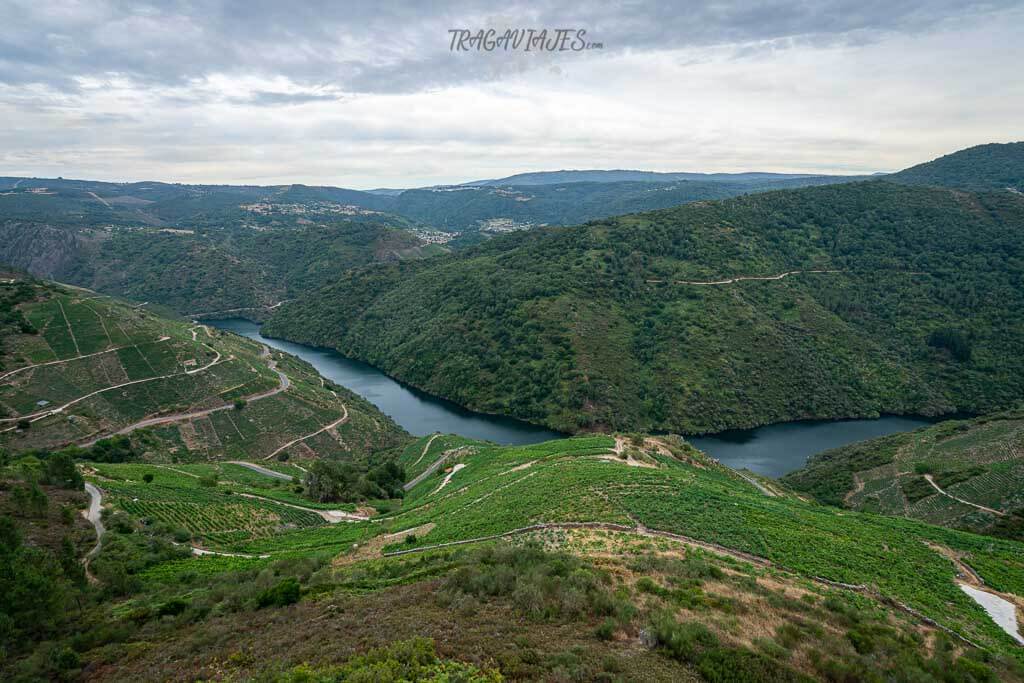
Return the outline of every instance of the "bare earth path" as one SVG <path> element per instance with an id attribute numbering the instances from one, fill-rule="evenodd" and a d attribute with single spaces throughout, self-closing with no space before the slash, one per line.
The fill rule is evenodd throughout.
<path id="1" fill-rule="evenodd" d="M 740 477 L 749 483 L 765 495 L 771 497 L 776 497 L 777 495 L 775 492 L 769 489 L 754 478 L 738 470 L 734 470 Z"/>
<path id="2" fill-rule="evenodd" d="M 318 515 L 329 523 L 333 524 L 345 521 L 355 522 L 356 521 L 368 521 L 369 517 L 360 514 L 350 513 L 340 510 L 325 510 L 312 508 L 298 505 L 259 495 L 246 493 L 239 493 L 240 496 L 252 499 L 257 499 L 284 506 L 313 513 Z"/>
<path id="3" fill-rule="evenodd" d="M 963 504 L 973 507 L 980 510 L 985 511 L 998 516 L 1005 516 L 1004 512 L 984 506 L 962 499 L 947 492 L 940 488 L 934 480 L 931 474 L 925 474 L 924 477 L 928 482 L 938 493 Z"/>
<path id="4" fill-rule="evenodd" d="M 774 281 L 781 280 L 789 276 L 806 273 L 813 273 L 824 274 L 839 273 L 844 271 L 838 270 L 795 270 L 767 276 L 737 276 L 737 277 L 713 281 L 700 281 L 676 280 L 670 281 L 674 284 L 705 286 L 718 286 L 731 284 L 742 281 Z M 647 283 L 662 283 L 667 281 L 658 279 L 648 279 Z"/>
<path id="5" fill-rule="evenodd" d="M 129 345 L 119 346 L 96 352 L 82 355 L 71 358 L 28 365 L 10 371 L 0 376 L 1 381 L 11 376 L 26 370 L 36 368 L 62 364 L 114 352 L 121 349 L 130 348 L 137 345 Z M 167 341 L 170 338 L 161 338 L 156 341 L 159 342 Z"/>
<path id="6" fill-rule="evenodd" d="M 282 451 L 296 444 L 342 424 L 346 422 L 349 418 L 347 407 L 342 403 L 343 416 L 339 419 L 325 426 L 314 432 L 295 439 L 283 445 L 276 449 L 264 458 L 264 460 L 269 460 Z"/>
<path id="7" fill-rule="evenodd" d="M 844 504 L 849 505 L 852 498 L 863 491 L 865 486 L 864 480 L 860 477 L 858 473 L 854 473 L 853 477 L 855 485 L 853 489 L 846 493 L 844 497 Z"/>
<path id="8" fill-rule="evenodd" d="M 428 440 L 424 446 L 422 451 L 420 455 L 417 459 L 411 466 L 414 467 L 423 459 L 428 451 L 430 446 L 436 438 L 442 435 L 438 433 L 431 436 Z"/>

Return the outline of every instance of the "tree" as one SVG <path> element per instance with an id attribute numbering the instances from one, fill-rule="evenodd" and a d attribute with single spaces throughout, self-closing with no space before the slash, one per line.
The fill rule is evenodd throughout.
<path id="1" fill-rule="evenodd" d="M 151 473 L 145 473 L 143 476 L 143 481 L 148 484 L 152 482 L 155 476 Z"/>
<path id="2" fill-rule="evenodd" d="M 928 344 L 933 347 L 938 348 L 943 348 L 949 351 L 953 358 L 961 363 L 970 360 L 972 353 L 971 343 L 968 337 L 962 331 L 951 328 L 939 328 L 931 333 L 928 338 Z"/>
<path id="3" fill-rule="evenodd" d="M 307 495 L 314 500 L 321 502 L 335 502 L 352 500 L 355 493 L 354 489 L 359 477 L 359 472 L 350 464 L 318 459 L 309 469 L 306 475 L 305 484 Z"/>
<path id="4" fill-rule="evenodd" d="M 49 455 L 45 460 L 44 481 L 49 484 L 63 488 L 76 490 L 83 488 L 84 480 L 77 468 L 71 456 L 65 452 L 58 452 Z"/>

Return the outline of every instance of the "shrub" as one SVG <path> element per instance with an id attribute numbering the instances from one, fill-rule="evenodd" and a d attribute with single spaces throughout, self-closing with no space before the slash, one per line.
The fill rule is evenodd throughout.
<path id="1" fill-rule="evenodd" d="M 173 598 L 160 605 L 157 611 L 157 616 L 180 615 L 188 606 L 188 602 L 181 598 Z"/>
<path id="2" fill-rule="evenodd" d="M 607 641 L 612 639 L 616 630 L 616 624 L 615 620 L 609 617 L 604 620 L 595 630 L 595 634 L 599 639 Z"/>
<path id="3" fill-rule="evenodd" d="M 651 625 L 651 635 L 658 646 L 670 656 L 685 663 L 696 663 L 699 659 L 702 652 L 718 645 L 718 639 L 706 626 L 697 622 L 678 622 L 670 611 L 655 613 Z"/>
<path id="4" fill-rule="evenodd" d="M 257 596 L 257 604 L 259 608 L 263 608 L 273 606 L 281 607 L 298 602 L 301 592 L 300 586 L 298 580 L 293 577 L 289 577 L 279 582 L 274 586 L 263 591 Z"/>

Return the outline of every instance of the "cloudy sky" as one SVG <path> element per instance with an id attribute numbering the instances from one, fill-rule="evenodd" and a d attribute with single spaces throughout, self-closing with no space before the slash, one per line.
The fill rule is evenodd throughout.
<path id="1" fill-rule="evenodd" d="M 321 2 L 185 2 L 0 0 L 0 175 L 272 184 L 298 182 L 365 188 L 417 186 L 564 168 L 633 168 L 667 171 L 778 171 L 858 173 L 898 169 L 973 144 L 1024 139 L 1024 2 L 865 0 L 720 0 L 713 2 Z M 450 29 L 581 29 L 602 48 L 560 52 L 452 51 Z"/>

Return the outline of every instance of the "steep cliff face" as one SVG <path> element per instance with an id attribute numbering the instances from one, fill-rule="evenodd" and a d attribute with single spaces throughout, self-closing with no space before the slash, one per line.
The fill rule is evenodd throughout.
<path id="1" fill-rule="evenodd" d="M 8 264 L 25 270 L 37 276 L 59 280 L 83 258 L 83 254 L 94 248 L 95 244 L 107 239 L 107 232 L 100 230 L 76 230 L 57 227 L 44 223 L 25 221 L 5 221 L 0 224 L 0 263 Z"/>

